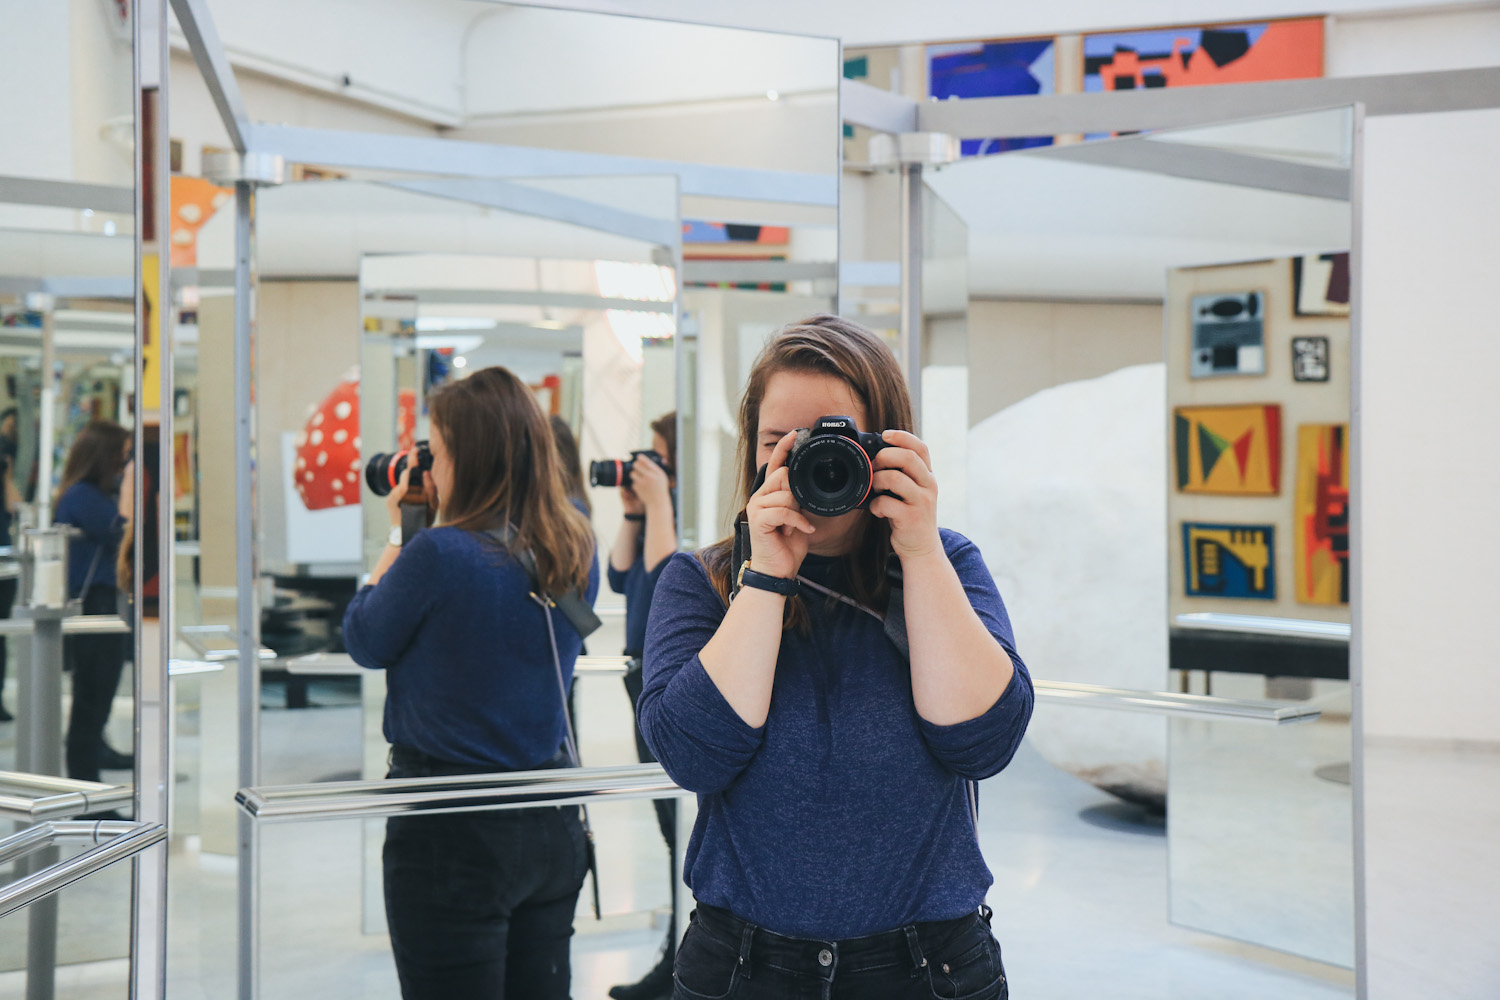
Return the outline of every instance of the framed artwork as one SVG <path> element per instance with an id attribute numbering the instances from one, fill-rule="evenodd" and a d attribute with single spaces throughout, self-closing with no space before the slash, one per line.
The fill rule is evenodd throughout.
<path id="1" fill-rule="evenodd" d="M 1239 293 L 1225 293 L 1193 296 L 1191 300 L 1192 350 L 1188 374 L 1194 378 L 1241 375 L 1262 375 L 1266 371 L 1264 341 L 1264 293 L 1256 291 Z"/>
<path id="2" fill-rule="evenodd" d="M 1305 424 L 1298 427 L 1296 486 L 1294 506 L 1296 597 L 1302 604 L 1343 605 L 1349 603 L 1349 453 L 1347 445 L 1347 424 Z"/>
<path id="3" fill-rule="evenodd" d="M 1292 258 L 1293 278 L 1293 310 L 1295 316 L 1350 316 L 1350 261 L 1348 251 Z"/>
<path id="4" fill-rule="evenodd" d="M 1182 529 L 1185 570 L 1185 595 L 1192 597 L 1211 597 L 1274 600 L 1276 595 L 1274 525 L 1244 525 L 1183 522 Z"/>
<path id="5" fill-rule="evenodd" d="M 1055 44 L 1052 38 L 968 43 L 929 46 L 929 93 L 934 99 L 1045 95 L 1055 93 Z M 987 155 L 1053 144 L 1052 136 L 961 139 L 960 150 L 962 156 Z"/>
<path id="6" fill-rule="evenodd" d="M 1176 487 L 1179 492 L 1205 494 L 1251 496 L 1272 496 L 1280 494 L 1281 444 L 1281 407 L 1277 404 L 1250 404 L 1229 406 L 1196 406 L 1176 407 L 1173 418 Z"/>
<path id="7" fill-rule="evenodd" d="M 1084 88 L 1085 92 L 1223 84 L 1322 77 L 1323 73 L 1324 28 L 1322 18 L 1299 19 L 1246 24 L 1172 28 L 1084 36 Z"/>
<path id="8" fill-rule="evenodd" d="M 1303 382 L 1325 382 L 1329 380 L 1330 368 L 1330 343 L 1328 337 L 1293 337 L 1292 342 L 1292 373 L 1294 381 Z"/>

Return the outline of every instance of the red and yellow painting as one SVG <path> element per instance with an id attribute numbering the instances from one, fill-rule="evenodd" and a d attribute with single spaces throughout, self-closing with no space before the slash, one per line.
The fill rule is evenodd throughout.
<path id="1" fill-rule="evenodd" d="M 1174 452 L 1177 490 L 1187 493 L 1257 496 L 1272 496 L 1280 494 L 1281 444 L 1281 408 L 1274 403 L 1230 406 L 1200 406 L 1178 407 L 1174 413 Z"/>
<path id="2" fill-rule="evenodd" d="M 1326 605 L 1341 605 L 1349 603 L 1349 458 L 1347 425 L 1341 424 L 1307 424 L 1298 427 L 1296 486 L 1294 512 L 1296 597 L 1299 602 Z"/>

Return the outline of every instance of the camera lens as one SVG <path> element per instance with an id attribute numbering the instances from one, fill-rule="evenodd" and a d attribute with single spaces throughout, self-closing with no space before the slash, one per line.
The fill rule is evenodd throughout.
<path id="1" fill-rule="evenodd" d="M 810 471 L 811 482 L 818 490 L 826 494 L 837 495 L 847 487 L 850 477 L 850 471 L 846 463 L 839 457 L 828 457 L 815 462 Z"/>
<path id="2" fill-rule="evenodd" d="M 367 463 L 365 471 L 366 483 L 371 492 L 378 496 L 387 496 L 393 488 L 393 480 L 398 481 L 406 465 L 406 453 L 376 453 Z"/>
<path id="3" fill-rule="evenodd" d="M 794 447 L 788 461 L 790 489 L 798 504 L 808 512 L 820 516 L 838 516 L 859 508 L 869 496 L 873 471 L 867 456 L 858 444 L 844 436 L 828 435 L 813 437 L 804 444 Z"/>
<path id="4" fill-rule="evenodd" d="M 617 487 L 623 483 L 628 485 L 630 472 L 633 462 L 615 459 L 606 459 L 590 462 L 590 485 L 596 487 Z"/>

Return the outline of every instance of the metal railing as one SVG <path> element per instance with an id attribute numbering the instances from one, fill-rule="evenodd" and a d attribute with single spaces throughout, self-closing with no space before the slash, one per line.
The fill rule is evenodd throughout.
<path id="1" fill-rule="evenodd" d="M 0 771 L 0 813 L 32 822 L 56 819 L 113 807 L 131 802 L 134 796 L 133 785 L 115 785 L 19 772 Z"/>
<path id="2" fill-rule="evenodd" d="M 62 619 L 62 635 L 129 634 L 132 630 L 130 623 L 119 615 L 74 615 Z M 35 629 L 35 621 L 25 617 L 0 619 L 0 635 L 23 635 L 32 633 Z"/>
<path id="3" fill-rule="evenodd" d="M 1305 703 L 1269 700 L 1233 699 L 1210 696 L 1122 689 L 1088 684 L 1032 679 L 1037 700 L 1093 708 L 1206 718 L 1217 721 L 1232 721 L 1279 725 L 1316 721 L 1321 715 L 1320 710 Z M 283 663 L 291 674 L 333 674 L 358 675 L 364 672 L 347 653 L 315 653 L 286 659 Z M 591 655 L 576 658 L 574 676 L 622 675 L 630 658 L 625 656 Z"/>
<path id="4" fill-rule="evenodd" d="M 1183 630 L 1225 632 L 1289 638 L 1311 639 L 1338 643 L 1349 643 L 1353 631 L 1348 623 L 1223 613 L 1187 613 L 1175 615 L 1172 626 Z"/>
<path id="5" fill-rule="evenodd" d="M 1055 702 L 1085 707 L 1203 718 L 1215 721 L 1231 721 L 1281 725 L 1316 721 L 1322 712 L 1306 703 L 1268 700 L 1238 699 L 1168 692 L 1147 692 L 1057 681 L 1033 680 L 1037 700 Z"/>
<path id="6" fill-rule="evenodd" d="M 86 843 L 96 845 L 79 855 L 54 863 L 0 887 L 0 917 L 45 898 L 75 882 L 166 839 L 167 831 L 164 825 L 114 821 L 49 821 L 29 828 L 0 841 L 0 865 L 64 844 Z"/>

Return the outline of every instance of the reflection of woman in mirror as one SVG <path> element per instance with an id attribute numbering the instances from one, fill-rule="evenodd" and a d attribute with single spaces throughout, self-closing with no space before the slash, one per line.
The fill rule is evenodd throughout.
<path id="1" fill-rule="evenodd" d="M 651 421 L 652 451 L 663 459 L 666 469 L 643 454 L 635 457 L 628 484 L 620 487 L 625 514 L 609 558 L 608 581 L 612 590 L 625 596 L 626 605 L 626 645 L 623 653 L 630 658 L 624 680 L 634 713 L 642 689 L 641 663 L 648 617 L 657 580 L 668 558 L 678 550 L 673 493 L 676 461 L 676 414 L 674 410 Z M 634 985 L 612 987 L 609 995 L 617 1000 L 655 1000 L 671 991 L 675 936 L 669 927 L 665 949 L 656 966 Z M 676 803 L 672 799 L 654 800 L 660 828 L 669 849 L 669 860 L 675 841 Z M 635 732 L 639 761 L 656 761 L 636 725 Z M 676 874 L 669 866 L 669 884 L 675 886 Z"/>
<path id="2" fill-rule="evenodd" d="M 126 521 L 119 511 L 119 495 L 131 440 L 130 432 L 114 422 L 96 420 L 87 425 L 74 441 L 66 461 L 54 517 L 55 523 L 72 525 L 79 530 L 69 542 L 68 596 L 82 599 L 83 615 L 118 614 L 116 562 Z M 123 754 L 107 746 L 103 735 L 128 653 L 129 637 L 121 634 L 65 637 L 65 662 L 72 675 L 72 700 L 66 745 L 67 772 L 74 779 L 100 781 L 100 770 L 134 768 L 133 754 Z"/>
<path id="3" fill-rule="evenodd" d="M 568 499 L 582 507 L 586 514 L 591 513 L 592 509 L 584 485 L 580 453 L 576 438 L 567 420 L 560 415 L 553 414 L 549 419 L 549 423 L 559 455 L 561 471 L 564 479 L 565 492 Z"/>
<path id="4" fill-rule="evenodd" d="M 740 411 L 741 538 L 748 556 L 734 566 L 732 540 L 671 558 L 659 581 L 647 637 L 640 726 L 671 777 L 699 795 L 700 808 L 684 872 L 698 905 L 675 962 L 678 996 L 782 997 L 821 984 L 824 996 L 1004 998 L 1008 989 L 984 898 L 993 880 L 980 851 L 967 783 L 999 773 L 1017 749 L 1030 716 L 1034 694 L 991 574 L 973 543 L 936 525 L 936 479 L 926 444 L 913 434 L 910 398 L 898 362 L 874 335 L 846 319 L 822 315 L 785 329 L 768 343 L 754 364 Z M 826 415 L 847 415 L 863 430 L 881 433 L 868 508 L 825 519 L 805 512 L 794 497 L 786 464 L 797 431 Z M 901 607 L 905 636 L 882 621 Z"/>
<path id="5" fill-rule="evenodd" d="M 567 501 L 550 428 L 528 387 L 507 370 L 492 366 L 438 389 L 430 398 L 432 467 L 427 488 L 436 490 L 439 524 L 402 543 L 400 504 L 411 484 L 409 465 L 387 499 L 391 540 L 344 616 L 343 635 L 348 652 L 360 665 L 388 672 L 384 734 L 392 745 L 390 778 L 558 768 L 573 762 L 562 695 L 582 643 L 579 634 L 559 610 L 546 611 L 530 596 L 534 585 L 514 553 L 530 551 L 541 588 L 554 596 L 576 591 L 591 603 L 599 585 L 593 537 L 586 515 Z M 573 917 L 587 864 L 586 840 L 577 806 L 390 818 L 383 855 L 386 913 L 404 998 L 464 997 L 567 998 L 570 987 L 570 945 Z M 551 614 L 556 655 L 544 616 Z"/>
<path id="6" fill-rule="evenodd" d="M 14 480 L 15 464 L 18 452 L 17 435 L 18 410 L 13 405 L 0 412 L 0 546 L 13 546 L 12 527 L 13 519 L 21 504 L 22 498 Z M 19 581 L 14 577 L 0 579 L 0 618 L 11 618 Z M 8 641 L 0 636 L 0 694 L 4 691 L 8 662 Z M 0 722 L 12 721 L 13 715 L 0 702 Z"/>

